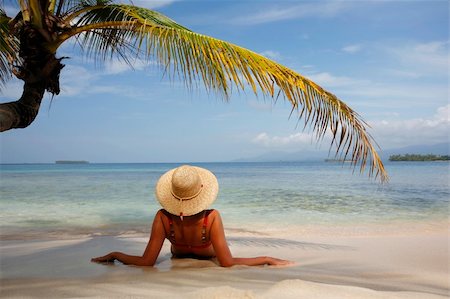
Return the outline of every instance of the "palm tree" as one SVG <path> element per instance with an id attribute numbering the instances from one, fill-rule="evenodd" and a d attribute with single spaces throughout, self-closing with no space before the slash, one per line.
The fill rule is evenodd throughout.
<path id="1" fill-rule="evenodd" d="M 65 58 L 56 56 L 57 49 L 67 40 L 75 38 L 85 55 L 101 62 L 116 56 L 125 60 L 138 55 L 143 55 L 148 59 L 154 59 L 163 66 L 169 75 L 182 77 L 189 88 L 202 81 L 206 89 L 217 92 L 228 100 L 233 85 L 242 90 L 250 86 L 255 94 L 260 94 L 276 99 L 280 96 L 292 104 L 292 113 L 296 112 L 315 133 L 318 141 L 331 131 L 333 138 L 331 144 L 336 146 L 336 156 L 342 159 L 351 158 L 355 167 L 359 165 L 361 172 L 368 166 L 370 175 L 385 181 L 387 177 L 383 164 L 374 146 L 375 142 L 366 130 L 367 125 L 358 114 L 335 96 L 305 77 L 269 59 L 251 51 L 227 42 L 193 32 L 158 12 L 132 5 L 116 4 L 109 0 L 17 0 L 21 11 L 13 18 L 7 16 L 4 9 L 0 7 L 0 84 L 6 82 L 13 75 L 24 81 L 23 94 L 17 101 L 0 104 L 0 131 L 27 127 L 36 118 L 45 90 L 54 95 L 60 94 L 59 75 L 64 65 L 60 62 Z"/>

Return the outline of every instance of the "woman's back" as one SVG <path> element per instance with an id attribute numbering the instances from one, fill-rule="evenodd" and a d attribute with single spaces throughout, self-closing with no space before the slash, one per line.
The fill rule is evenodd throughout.
<path id="1" fill-rule="evenodd" d="M 216 256 L 212 245 L 210 235 L 212 222 L 214 218 L 215 210 L 205 210 L 195 215 L 181 218 L 173 215 L 162 209 L 158 213 L 164 226 L 165 236 L 172 244 L 171 249 L 172 254 L 178 257 L 190 255 L 202 257 L 211 257 Z"/>

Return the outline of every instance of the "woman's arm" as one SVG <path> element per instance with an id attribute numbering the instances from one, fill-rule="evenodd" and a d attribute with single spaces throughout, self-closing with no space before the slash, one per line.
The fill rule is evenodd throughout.
<path id="1" fill-rule="evenodd" d="M 105 263 L 109 263 L 113 262 L 117 260 L 127 265 L 148 266 L 153 266 L 154 262 L 153 264 L 148 261 L 142 256 L 136 256 L 130 255 L 120 252 L 112 252 L 102 257 L 92 258 L 91 260 L 92 262 Z"/>
<path id="2" fill-rule="evenodd" d="M 148 244 L 142 256 L 136 256 L 130 255 L 120 252 L 112 252 L 104 256 L 99 257 L 91 259 L 92 262 L 104 263 L 105 262 L 114 262 L 115 259 L 127 265 L 148 266 L 152 266 L 154 265 L 162 247 L 163 243 L 165 239 L 165 232 L 163 224 L 161 217 L 161 213 L 159 210 L 154 219 Z"/>
<path id="3" fill-rule="evenodd" d="M 265 264 L 272 265 L 286 265 L 292 263 L 292 262 L 285 260 L 265 256 L 249 258 L 241 258 L 233 257 L 226 241 L 223 225 L 219 212 L 216 209 L 213 215 L 214 215 L 211 226 L 210 233 L 210 238 L 212 243 L 218 260 L 221 266 L 225 267 L 229 267 L 235 265 L 246 265 L 250 266 L 265 265 Z"/>

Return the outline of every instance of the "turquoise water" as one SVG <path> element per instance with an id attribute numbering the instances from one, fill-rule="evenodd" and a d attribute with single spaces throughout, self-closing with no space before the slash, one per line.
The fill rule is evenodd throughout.
<path id="1" fill-rule="evenodd" d="M 382 186 L 365 175 L 353 174 L 349 166 L 336 163 L 314 162 L 293 163 L 212 163 L 194 164 L 211 169 L 218 178 L 220 186 L 219 196 L 213 207 L 220 210 L 226 227 L 253 230 L 299 226 L 307 224 L 327 225 L 357 223 L 385 223 L 398 220 L 430 221 L 448 219 L 450 195 L 449 178 L 449 162 L 387 162 L 386 167 L 390 176 L 390 183 Z M 76 234 L 116 234 L 133 231 L 148 231 L 155 212 L 160 208 L 154 196 L 154 187 L 159 176 L 166 171 L 181 164 L 84 164 L 74 165 L 52 164 L 33 165 L 1 165 L 0 204 L 1 237 L 55 233 Z"/>

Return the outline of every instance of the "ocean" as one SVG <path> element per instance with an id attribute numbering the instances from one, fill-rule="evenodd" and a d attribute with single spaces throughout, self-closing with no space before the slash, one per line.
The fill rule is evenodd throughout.
<path id="1" fill-rule="evenodd" d="M 259 232 L 288 231 L 310 226 L 322 226 L 369 224 L 386 224 L 398 222 L 428 222 L 448 220 L 450 203 L 449 162 L 387 162 L 385 166 L 390 177 L 389 183 L 382 184 L 346 164 L 326 162 L 275 162 L 271 163 L 192 163 L 210 170 L 218 177 L 220 189 L 218 198 L 211 208 L 220 210 L 226 229 L 245 232 Z M 130 233 L 143 233 L 149 231 L 154 215 L 160 207 L 154 195 L 154 186 L 162 173 L 181 164 L 171 163 L 150 163 L 146 164 L 41 164 L 1 165 L 0 190 L 0 235 L 2 239 L 22 239 L 86 235 L 90 236 L 105 235 L 115 236 Z"/>

